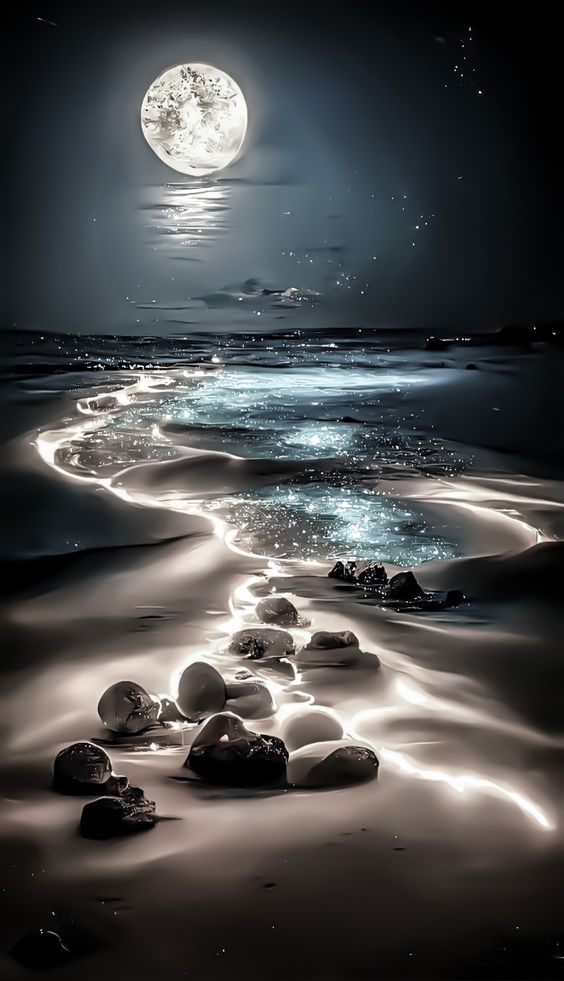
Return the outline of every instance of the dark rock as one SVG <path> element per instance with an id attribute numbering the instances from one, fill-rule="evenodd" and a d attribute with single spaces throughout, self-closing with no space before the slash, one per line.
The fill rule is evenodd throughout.
<path id="1" fill-rule="evenodd" d="M 344 743 L 340 741 L 320 742 L 304 746 L 291 754 L 287 773 L 289 782 L 295 786 L 320 787 L 339 786 L 371 779 L 377 776 L 379 762 L 374 752 L 368 747 Z"/>
<path id="2" fill-rule="evenodd" d="M 83 809 L 80 824 L 80 832 L 83 837 L 102 840 L 150 829 L 155 826 L 155 804 L 145 798 L 141 788 L 131 787 L 120 797 L 103 797 L 86 805 Z"/>
<path id="3" fill-rule="evenodd" d="M 209 720 L 195 738 L 184 765 L 190 768 L 207 781 L 229 786 L 256 786 L 278 783 L 285 778 L 288 753 L 282 740 L 271 736 L 258 734 L 246 729 L 242 720 L 231 713 L 222 713 Z"/>
<path id="4" fill-rule="evenodd" d="M 340 668 L 363 663 L 367 666 L 369 660 L 371 669 L 378 669 L 380 662 L 375 654 L 367 654 L 361 651 L 355 636 L 350 630 L 332 634 L 324 632 L 320 632 L 323 639 L 326 643 L 317 644 L 317 633 L 309 643 L 300 650 L 296 656 L 296 661 L 300 668 Z M 343 643 L 342 636 L 350 638 L 348 643 Z M 331 640 L 335 641 L 331 645 Z"/>
<path id="5" fill-rule="evenodd" d="M 157 724 L 159 706 L 139 684 L 129 681 L 121 681 L 108 688 L 101 698 L 98 705 L 98 713 L 103 723 L 114 732 L 120 734 L 132 734 L 141 732 Z"/>
<path id="6" fill-rule="evenodd" d="M 472 362 L 471 362 L 466 365 L 466 370 L 478 370 L 478 368 L 476 364 Z"/>
<path id="7" fill-rule="evenodd" d="M 80 795 L 104 793 L 112 775 L 112 767 L 109 755 L 100 747 L 87 741 L 75 743 L 60 751 L 55 759 L 53 769 L 53 788 L 61 793 Z"/>
<path id="8" fill-rule="evenodd" d="M 384 591 L 385 599 L 407 601 L 415 601 L 425 597 L 425 593 L 417 581 L 414 575 L 411 571 L 399 573 L 392 577 Z"/>
<path id="9" fill-rule="evenodd" d="M 337 561 L 332 569 L 328 574 L 328 578 L 334 578 L 349 583 L 356 583 L 356 562 L 347 562 Z"/>
<path id="10" fill-rule="evenodd" d="M 343 785 L 376 778 L 379 766 L 379 762 L 375 753 L 368 748 L 357 746 L 350 746 L 337 749 L 310 770 L 308 782 L 308 786 Z"/>
<path id="11" fill-rule="evenodd" d="M 346 562 L 338 561 L 333 568 L 328 574 L 328 577 L 338 579 L 344 582 L 365 587 L 382 586 L 388 582 L 388 577 L 385 568 L 381 563 L 374 561 L 359 563 L 355 561 L 348 561 Z"/>
<path id="12" fill-rule="evenodd" d="M 231 709 L 236 713 L 246 718 L 263 719 L 272 715 L 277 709 L 269 689 L 265 684 L 253 679 L 235 682 L 226 685 L 226 692 L 227 696 L 226 709 Z"/>
<path id="13" fill-rule="evenodd" d="M 62 936 L 54 930 L 41 928 L 27 934 L 18 940 L 11 951 L 12 957 L 26 968 L 35 969 L 51 969 L 62 966 L 69 962 L 72 956 L 71 948 Z"/>
<path id="14" fill-rule="evenodd" d="M 355 634 L 349 630 L 335 632 L 323 631 L 319 631 L 313 634 L 307 646 L 310 648 L 331 649 L 353 646 L 358 646 L 359 642 Z"/>
<path id="15" fill-rule="evenodd" d="M 390 597 L 385 592 L 383 600 L 384 605 L 400 610 L 431 612 L 455 607 L 465 600 L 464 594 L 459 590 L 423 592 L 418 596 L 410 594 L 408 589 L 405 596 Z"/>
<path id="16" fill-rule="evenodd" d="M 286 631 L 270 628 L 250 628 L 236 632 L 232 637 L 228 649 L 229 653 L 252 660 L 265 659 L 279 659 L 295 654 L 295 645 L 292 636 Z"/>
<path id="17" fill-rule="evenodd" d="M 256 609 L 256 614 L 259 620 L 265 623 L 274 623 L 284 626 L 296 626 L 299 622 L 299 615 L 297 609 L 287 598 L 279 596 L 269 596 L 258 603 Z"/>
<path id="18" fill-rule="evenodd" d="M 111 796 L 121 796 L 129 789 L 129 781 L 126 775 L 118 775 L 113 773 L 105 786 L 105 794 Z"/>
<path id="19" fill-rule="evenodd" d="M 434 351 L 443 351 L 448 349 L 450 345 L 450 341 L 434 336 L 429 336 L 425 344 L 425 350 Z"/>
<path id="20" fill-rule="evenodd" d="M 434 611 L 458 605 L 464 598 L 463 594 L 457 590 L 446 592 L 435 591 L 425 592 L 419 584 L 411 571 L 398 573 L 389 580 L 384 566 L 376 562 L 371 562 L 360 564 L 352 561 L 344 563 L 339 560 L 328 575 L 341 580 L 352 586 L 366 590 L 377 602 L 398 610 L 404 608 L 413 611 Z M 300 659 L 304 652 L 311 652 L 315 647 L 313 640 L 299 654 Z"/>
<path id="21" fill-rule="evenodd" d="M 178 707 L 175 701 L 167 698 L 162 698 L 160 704 L 160 708 L 158 718 L 158 722 L 182 722 L 186 721 L 186 718 Z"/>
<path id="22" fill-rule="evenodd" d="M 356 580 L 359 585 L 364 586 L 381 586 L 388 584 L 388 577 L 385 569 L 383 565 L 377 562 L 370 562 L 362 566 L 356 573 Z"/>
<path id="23" fill-rule="evenodd" d="M 176 704 L 188 720 L 197 722 L 222 710 L 226 700 L 226 690 L 224 681 L 220 673 L 212 666 L 204 662 L 194 662 L 185 669 L 179 681 L 179 691 Z"/>
<path id="24" fill-rule="evenodd" d="M 446 594 L 444 604 L 445 608 L 449 608 L 457 606 L 461 603 L 465 601 L 465 597 L 463 592 L 459 590 L 449 590 Z"/>

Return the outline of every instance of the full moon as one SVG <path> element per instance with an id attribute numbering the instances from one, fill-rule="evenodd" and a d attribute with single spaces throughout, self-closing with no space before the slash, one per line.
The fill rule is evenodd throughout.
<path id="1" fill-rule="evenodd" d="M 236 158 L 244 142 L 247 126 L 247 106 L 241 89 L 228 74 L 208 64 L 193 63 L 176 65 L 160 74 L 148 88 L 141 106 L 141 127 L 146 140 L 160 159 L 176 171 L 193 176 L 202 176 L 225 168 Z"/>

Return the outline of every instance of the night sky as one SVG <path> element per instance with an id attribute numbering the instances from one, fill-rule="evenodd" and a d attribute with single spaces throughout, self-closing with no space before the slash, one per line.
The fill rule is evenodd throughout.
<path id="1" fill-rule="evenodd" d="M 562 316 L 563 286 L 560 37 L 548 3 L 520 12 L 510 4 L 408 4 L 342 5 L 173 4 L 24 4 L 9 25 L 4 103 L 6 243 L 9 275 L 3 325 L 53 331 L 166 334 L 183 328 L 238 329 L 296 326 L 486 327 Z M 189 61 L 207 61 L 229 72 L 242 87 L 249 107 L 250 124 L 243 156 L 202 190 L 222 203 L 205 246 L 188 247 L 158 221 L 167 204 L 164 184 L 185 179 L 161 163 L 145 142 L 139 124 L 140 103 L 149 84 L 166 66 Z M 318 296 L 289 310 L 257 308 L 248 292 L 293 286 Z M 247 280 L 243 302 L 237 295 Z"/>

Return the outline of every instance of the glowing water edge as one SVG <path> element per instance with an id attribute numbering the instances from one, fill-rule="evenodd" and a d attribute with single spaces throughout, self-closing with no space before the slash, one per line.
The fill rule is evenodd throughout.
<path id="1" fill-rule="evenodd" d="M 296 368 L 278 373 L 274 384 L 270 369 L 236 365 L 137 374 L 125 384 L 79 398 L 76 407 L 85 420 L 62 430 L 42 434 L 36 443 L 43 459 L 65 476 L 94 482 L 133 504 L 213 517 L 215 531 L 236 553 L 271 556 L 266 572 L 283 578 L 291 573 L 275 560 L 323 561 L 340 556 L 384 561 L 406 567 L 460 555 L 460 545 L 436 533 L 414 502 L 384 494 L 378 489 L 383 477 L 451 477 L 468 462 L 448 444 L 419 433 L 410 413 L 398 418 L 395 396 L 429 381 L 424 373 L 385 369 Z M 383 715 L 396 713 L 402 701 L 432 711 L 436 699 L 402 680 L 408 666 L 390 652 L 389 669 L 398 676 L 389 705 L 373 709 L 347 701 L 332 709 L 347 732 L 371 743 L 385 764 L 410 777 L 443 784 L 462 794 L 489 793 L 508 801 L 539 829 L 548 830 L 554 825 L 544 809 L 523 791 L 481 774 L 421 765 L 411 754 L 376 740 L 372 733 Z M 254 576 L 234 591 L 226 635 L 252 622 L 257 598 L 250 589 L 258 580 Z M 301 675 L 292 667 L 289 682 L 267 681 L 280 706 L 280 718 L 287 717 L 300 690 Z M 455 714 L 463 713 L 471 723 L 484 722 L 483 712 L 445 700 L 442 709 Z M 222 666 L 224 641 L 220 640 L 208 656 Z M 450 506 L 471 507 L 462 491 L 462 503 L 454 493 Z M 345 399 L 353 414 L 339 417 L 340 406 Z M 521 531 L 528 526 L 517 517 L 508 519 Z M 170 687 L 173 691 L 181 669 L 174 670 Z M 314 704 L 316 697 L 304 692 L 305 701 Z M 540 537 L 531 527 L 531 544 Z M 301 629 L 298 641 L 311 636 Z"/>
<path id="2" fill-rule="evenodd" d="M 457 554 L 457 547 L 432 531 L 418 508 L 379 494 L 376 480 L 388 471 L 453 472 L 461 465 L 460 455 L 440 443 L 421 436 L 413 426 L 401 428 L 384 406 L 379 421 L 323 420 L 322 413 L 336 412 L 343 399 L 357 401 L 360 418 L 376 392 L 397 392 L 397 385 L 416 386 L 425 380 L 383 370 L 375 379 L 373 371 L 327 369 L 322 373 L 301 369 L 279 373 L 273 390 L 271 370 L 236 367 L 205 371 L 187 371 L 141 379 L 128 391 L 78 401 L 81 413 L 97 416 L 97 425 L 83 430 L 79 447 L 76 441 L 58 453 L 61 461 L 69 460 L 69 472 L 91 472 L 103 478 L 136 463 L 184 459 L 189 446 L 239 456 L 280 461 L 281 484 L 267 478 L 267 486 L 245 490 L 245 475 L 238 494 L 221 493 L 214 485 L 213 467 L 210 463 L 210 492 L 206 488 L 200 506 L 234 525 L 251 550 L 283 557 L 324 560 L 347 553 L 361 559 L 375 556 L 397 565 L 416 565 L 431 559 L 448 558 Z M 183 493 L 180 487 L 157 492 L 159 497 Z M 265 476 L 256 476 L 253 482 L 264 483 Z M 138 385 L 145 386 L 141 402 Z"/>

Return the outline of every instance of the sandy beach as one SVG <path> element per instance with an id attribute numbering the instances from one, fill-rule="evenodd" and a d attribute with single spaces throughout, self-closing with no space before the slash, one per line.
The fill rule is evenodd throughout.
<path id="1" fill-rule="evenodd" d="M 547 413 L 538 379 L 555 372 L 562 353 L 539 346 L 529 353 L 484 349 L 471 354 L 479 370 L 466 372 L 467 352 L 400 354 L 390 389 L 375 362 L 367 368 L 365 427 L 382 399 L 400 403 L 406 419 L 415 398 L 429 439 L 439 439 L 467 462 L 455 472 L 424 473 L 392 462 L 366 477 L 380 498 L 414 509 L 454 554 L 412 566 L 425 590 L 461 589 L 466 599 L 454 609 L 416 613 L 381 607 L 372 596 L 326 577 L 336 557 L 277 555 L 272 542 L 228 521 L 225 500 L 282 484 L 303 470 L 304 446 L 294 459 L 239 450 L 242 437 L 221 422 L 195 433 L 194 425 L 171 427 L 158 400 L 195 366 L 94 375 L 42 374 L 24 378 L 14 365 L 4 390 L 3 490 L 13 515 L 2 534 L 9 596 L 4 605 L 2 819 L 5 873 L 1 969 L 6 980 L 29 976 L 7 953 L 19 937 L 35 927 L 81 929 L 80 955 L 55 972 L 62 977 L 210 978 L 520 977 L 561 975 L 557 955 L 562 894 L 562 610 L 557 583 L 562 573 L 563 486 L 556 453 L 557 417 Z M 155 696 L 173 695 L 183 668 L 203 659 L 231 679 L 242 666 L 267 685 L 277 706 L 274 715 L 247 723 L 253 730 L 283 737 L 290 718 L 323 706 L 337 718 L 348 741 L 370 745 L 380 761 L 378 779 L 348 787 L 241 790 L 185 780 L 182 765 L 199 726 L 180 723 L 113 744 L 95 711 L 101 693 L 118 680 L 133 679 Z M 83 739 L 104 740 L 115 768 L 156 802 L 159 820 L 152 832 L 110 841 L 87 841 L 77 833 L 84 799 L 58 795 L 51 787 L 53 757 L 66 745 Z M 292 632 L 299 654 L 293 663 L 242 662 L 226 650 L 233 632 L 257 624 L 255 604 L 273 593 L 290 598 L 302 620 Z M 355 631 L 362 654 L 349 666 L 304 666 L 299 652 L 316 630 Z M 125 413 L 142 403 L 161 419 L 168 455 L 147 460 L 146 444 Z M 112 418 L 112 458 L 92 443 L 92 433 Z M 402 383 L 402 361 L 416 362 L 417 388 Z M 327 453 L 314 460 L 315 480 L 325 479 Z M 286 385 L 290 369 L 271 366 L 263 369 Z M 319 388 L 333 383 L 316 367 Z M 407 567 L 384 559 L 390 574 Z M 230 372 L 226 361 L 211 371 Z M 333 413 L 326 390 L 325 416 Z"/>

